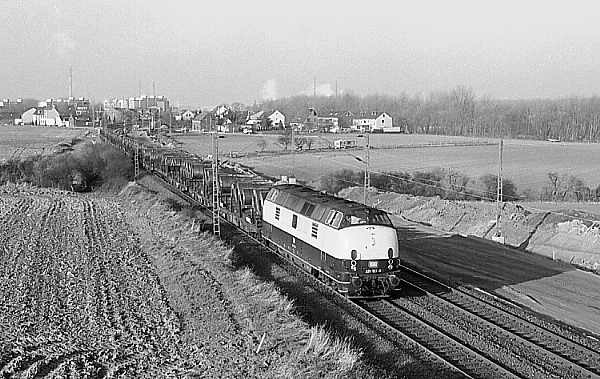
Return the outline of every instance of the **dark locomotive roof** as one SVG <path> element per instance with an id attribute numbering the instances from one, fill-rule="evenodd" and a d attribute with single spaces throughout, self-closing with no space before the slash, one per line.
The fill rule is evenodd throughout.
<path id="1" fill-rule="evenodd" d="M 355 202 L 340 198 L 299 185 L 287 184 L 284 184 L 273 187 L 267 196 L 267 200 L 315 220 L 333 227 L 337 228 L 360 224 L 391 225 L 391 221 L 383 211 Z"/>

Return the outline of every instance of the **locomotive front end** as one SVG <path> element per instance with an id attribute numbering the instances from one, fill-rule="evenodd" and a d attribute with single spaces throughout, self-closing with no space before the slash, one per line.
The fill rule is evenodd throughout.
<path id="1" fill-rule="evenodd" d="M 378 224 L 369 223 L 352 225 L 340 229 L 340 242 L 337 255 L 344 257 L 343 264 L 346 271 L 347 279 L 350 283 L 348 290 L 348 296 L 355 297 L 367 297 L 388 296 L 399 287 L 399 268 L 400 264 L 397 232 L 385 214 Z"/>

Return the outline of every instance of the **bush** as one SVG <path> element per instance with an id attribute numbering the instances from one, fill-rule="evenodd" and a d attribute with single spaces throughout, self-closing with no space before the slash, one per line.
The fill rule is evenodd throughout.
<path id="1" fill-rule="evenodd" d="M 363 173 L 353 171 L 349 169 L 343 169 L 332 175 L 324 176 L 321 179 L 321 189 L 329 193 L 336 194 L 340 191 L 345 188 L 356 186 L 363 182 Z"/>
<path id="2" fill-rule="evenodd" d="M 101 186 L 114 187 L 129 180 L 133 175 L 133 166 L 129 158 L 122 152 L 109 145 L 98 143 L 87 143 L 78 150 L 54 155 L 32 157 L 21 160 L 12 160 L 0 165 L 0 184 L 11 183 L 27 183 L 43 187 L 50 187 L 68 190 L 92 190 Z"/>
<path id="3" fill-rule="evenodd" d="M 470 200 L 481 199 L 496 200 L 497 177 L 491 174 L 482 176 L 478 181 L 474 181 L 469 177 L 453 170 L 443 170 L 438 168 L 430 171 L 379 173 L 371 173 L 371 186 L 393 192 L 429 197 L 438 196 L 443 199 L 458 200 Z M 345 188 L 363 185 L 363 172 L 343 169 L 331 175 L 322 177 L 320 184 L 322 190 L 335 194 Z M 503 179 L 503 186 L 504 201 L 519 200 L 516 187 L 510 179 Z"/>
<path id="4" fill-rule="evenodd" d="M 479 180 L 481 187 L 482 197 L 491 199 L 495 199 L 497 195 L 498 183 L 497 185 L 498 176 L 491 174 L 487 174 L 480 177 Z M 512 201 L 520 199 L 517 193 L 516 187 L 513 182 L 509 179 L 503 178 L 502 184 L 503 200 L 506 201 Z"/>

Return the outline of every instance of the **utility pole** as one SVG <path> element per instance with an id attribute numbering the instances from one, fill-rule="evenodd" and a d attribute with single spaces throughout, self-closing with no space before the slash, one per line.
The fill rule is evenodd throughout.
<path id="1" fill-rule="evenodd" d="M 501 214 L 502 207 L 501 204 L 503 200 L 503 193 L 502 189 L 503 185 L 502 174 L 503 147 L 503 141 L 501 138 L 499 145 L 499 160 L 497 182 L 497 205 L 496 228 L 496 236 L 500 238 L 502 237 L 502 233 L 500 224 Z"/>
<path id="2" fill-rule="evenodd" d="M 363 199 L 363 203 L 367 205 L 367 197 L 368 189 L 370 186 L 370 175 L 369 171 L 370 167 L 370 153 L 369 138 L 369 134 L 365 133 L 366 142 L 365 143 L 365 167 L 364 176 Z"/>
<path id="3" fill-rule="evenodd" d="M 292 173 L 291 171 L 292 177 L 295 177 L 295 153 L 296 155 L 295 146 L 294 133 L 294 129 L 291 125 L 291 139 L 292 157 Z"/>
<path id="4" fill-rule="evenodd" d="M 213 234 L 220 237 L 220 192 L 218 176 L 218 127 L 216 131 L 213 127 L 212 138 L 212 174 L 213 178 L 212 183 L 212 212 L 213 230 Z"/>
<path id="5" fill-rule="evenodd" d="M 142 84 L 140 79 L 138 82 L 138 96 L 141 100 L 142 92 Z"/>
<path id="6" fill-rule="evenodd" d="M 152 82 L 153 88 L 153 97 L 156 98 L 156 90 L 155 83 L 154 81 Z"/>
<path id="7" fill-rule="evenodd" d="M 139 160 L 139 146 L 136 142 L 134 156 L 134 180 L 138 178 L 140 169 Z"/>
<path id="8" fill-rule="evenodd" d="M 317 94 L 316 87 L 316 77 L 314 77 L 313 80 L 313 96 L 315 99 Z"/>

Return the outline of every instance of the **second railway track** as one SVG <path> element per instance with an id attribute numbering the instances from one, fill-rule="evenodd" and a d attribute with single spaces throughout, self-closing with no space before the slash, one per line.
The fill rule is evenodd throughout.
<path id="1" fill-rule="evenodd" d="M 574 340 L 567 338 L 497 306 L 476 297 L 460 289 L 450 287 L 409 267 L 403 266 L 403 282 L 408 286 L 416 289 L 425 295 L 419 304 L 429 303 L 432 309 L 445 309 L 447 318 L 463 317 L 464 322 L 471 324 L 471 328 L 493 333 L 503 345 L 495 355 L 493 351 L 484 352 L 498 362 L 522 376 L 547 376 L 581 378 L 600 378 L 600 355 L 597 351 Z M 467 336 L 463 335 L 464 342 L 480 350 L 482 345 L 474 339 L 469 342 Z M 396 304 L 404 301 L 395 300 Z"/>

